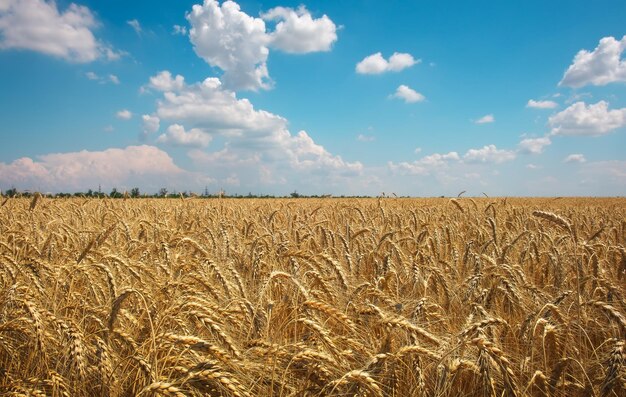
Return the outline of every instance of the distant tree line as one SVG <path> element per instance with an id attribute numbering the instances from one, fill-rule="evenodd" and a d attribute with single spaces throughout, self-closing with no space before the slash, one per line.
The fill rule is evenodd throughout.
<path id="1" fill-rule="evenodd" d="M 239 194 L 227 194 L 222 190 L 210 194 L 206 187 L 202 194 L 197 194 L 190 191 L 177 192 L 176 190 L 170 191 L 166 187 L 160 188 L 158 192 L 151 194 L 142 193 L 138 187 L 134 187 L 129 191 L 121 191 L 114 187 L 108 194 L 100 190 L 96 191 L 90 189 L 85 192 L 81 192 L 39 193 L 46 197 L 66 198 L 73 197 L 98 198 L 113 198 L 117 199 L 132 198 L 189 198 L 193 197 L 198 198 L 276 198 L 328 198 L 332 197 L 343 198 L 368 198 L 373 196 L 361 195 L 357 196 L 349 195 L 333 196 L 329 194 L 319 195 L 304 195 L 294 191 L 286 195 L 254 194 L 251 192 L 245 195 Z M 28 190 L 20 191 L 13 187 L 2 192 L 5 197 L 31 197 L 37 192 Z"/>

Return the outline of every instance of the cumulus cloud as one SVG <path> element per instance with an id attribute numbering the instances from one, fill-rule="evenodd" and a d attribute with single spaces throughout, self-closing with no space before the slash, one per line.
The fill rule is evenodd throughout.
<path id="1" fill-rule="evenodd" d="M 274 48 L 290 53 L 305 53 L 323 51 L 329 51 L 333 43 L 337 40 L 336 27 L 332 20 L 325 15 L 315 20 L 305 6 L 301 6 L 295 10 L 290 8 L 278 7 L 272 9 L 265 13 L 261 13 L 261 18 L 267 21 L 278 21 L 273 32 L 269 33 L 269 45 Z"/>
<path id="2" fill-rule="evenodd" d="M 546 146 L 551 145 L 551 140 L 547 137 L 542 137 L 538 138 L 527 138 L 522 140 L 518 145 L 519 149 L 522 153 L 533 154 L 541 154 Z"/>
<path id="3" fill-rule="evenodd" d="M 626 126 L 626 108 L 608 110 L 609 104 L 605 101 L 600 101 L 597 103 L 588 105 L 583 102 L 576 102 L 564 110 L 550 117 L 548 123 L 551 128 L 551 135 L 582 136 L 599 136 L 607 134 L 616 129 Z"/>
<path id="4" fill-rule="evenodd" d="M 159 117 L 153 115 L 144 114 L 142 117 L 142 134 L 139 139 L 145 140 L 149 135 L 154 133 L 158 131 L 160 127 L 160 121 Z"/>
<path id="5" fill-rule="evenodd" d="M 176 75 L 173 79 L 171 72 L 167 71 L 160 71 L 157 75 L 150 77 L 148 87 L 152 88 L 158 91 L 177 91 L 181 90 L 184 86 L 184 77 L 180 75 Z"/>
<path id="6" fill-rule="evenodd" d="M 177 35 L 183 35 L 183 36 L 187 35 L 187 27 L 179 25 L 173 25 L 172 34 Z"/>
<path id="7" fill-rule="evenodd" d="M 69 191 L 84 190 L 95 187 L 100 183 L 106 184 L 111 187 L 128 188 L 139 185 L 156 188 L 173 183 L 178 179 L 185 176 L 185 172 L 176 165 L 168 154 L 153 146 L 141 145 L 143 146 L 130 146 L 123 149 L 112 148 L 101 151 L 86 151 L 50 154 L 43 155 L 34 160 L 27 157 L 21 158 L 9 163 L 0 162 L 0 183 L 4 185 L 11 185 L 21 189 L 27 189 L 49 191 Z"/>
<path id="8" fill-rule="evenodd" d="M 581 50 L 577 53 L 572 63 L 567 70 L 559 84 L 563 86 L 578 87 L 589 85 L 601 86 L 614 82 L 622 82 L 626 81 L 626 61 L 621 59 L 622 54 L 626 46 L 626 36 L 619 40 L 609 36 L 601 39 L 598 45 L 593 51 Z"/>
<path id="9" fill-rule="evenodd" d="M 416 91 L 405 85 L 400 85 L 396 90 L 392 97 L 404 100 L 406 104 L 407 103 L 411 103 L 420 102 L 426 98 L 422 94 Z"/>
<path id="10" fill-rule="evenodd" d="M 484 124 L 491 123 L 495 122 L 495 118 L 493 114 L 488 114 L 476 120 L 475 121 L 476 124 Z"/>
<path id="11" fill-rule="evenodd" d="M 116 113 L 116 117 L 119 119 L 126 120 L 128 120 L 132 118 L 132 112 L 126 109 L 122 109 L 124 110 L 121 110 Z"/>
<path id="12" fill-rule="evenodd" d="M 585 163 L 586 161 L 586 159 L 584 155 L 582 154 L 569 154 L 564 160 L 565 163 Z"/>
<path id="13" fill-rule="evenodd" d="M 267 67 L 267 60 L 270 47 L 290 53 L 305 53 L 317 51 L 328 51 L 337 39 L 335 24 L 325 15 L 315 20 L 303 5 L 296 10 L 279 6 L 261 14 L 261 18 L 253 17 L 243 12 L 238 4 L 229 0 L 220 4 L 215 0 L 205 0 L 202 5 L 194 5 L 186 17 L 190 24 L 189 37 L 197 54 L 209 64 L 219 68 L 224 72 L 221 79 L 226 87 L 235 90 L 248 90 L 269 89 L 272 84 Z M 267 31 L 264 19 L 271 21 L 278 21 L 273 32 Z M 177 29 L 181 34 L 184 29 Z"/>
<path id="14" fill-rule="evenodd" d="M 173 124 L 168 127 L 166 132 L 158 137 L 157 142 L 162 143 L 170 144 L 174 146 L 193 147 L 198 147 L 203 148 L 208 146 L 212 139 L 211 135 L 208 134 L 201 130 L 196 128 L 186 132 L 183 126 L 177 124 Z"/>
<path id="15" fill-rule="evenodd" d="M 252 138 L 250 133 L 255 132 L 258 137 L 266 136 L 274 131 L 285 129 L 288 122 L 283 118 L 263 110 L 256 110 L 248 99 L 238 99 L 235 93 L 224 88 L 218 78 L 207 78 L 203 82 L 190 85 L 186 85 L 181 75 L 174 80 L 170 79 L 160 85 L 153 85 L 154 88 L 162 87 L 163 98 L 158 100 L 156 113 L 159 118 L 181 124 L 203 129 L 211 133 L 222 133 L 232 136 L 240 135 L 244 132 L 248 132 L 248 138 Z M 167 89 L 174 85 L 170 82 L 179 80 L 181 85 L 174 84 L 176 91 Z M 169 72 L 161 72 L 160 75 L 169 74 Z"/>
<path id="16" fill-rule="evenodd" d="M 196 165 L 204 169 L 208 169 L 220 180 L 235 176 L 246 186 L 264 186 L 288 183 L 299 184 L 306 186 L 340 186 L 351 179 L 360 176 L 363 170 L 363 165 L 359 162 L 347 162 L 339 156 L 329 153 L 323 146 L 316 144 L 310 136 L 304 131 L 300 131 L 296 135 L 292 135 L 287 131 L 276 132 L 270 141 L 266 141 L 263 146 L 254 145 L 250 146 L 238 139 L 228 141 L 221 150 L 213 152 L 206 152 L 198 150 L 191 151 L 189 155 Z"/>
<path id="17" fill-rule="evenodd" d="M 420 59 L 415 60 L 411 54 L 394 52 L 388 60 L 384 59 L 381 52 L 377 52 L 377 53 L 367 56 L 356 65 L 356 71 L 360 74 L 379 74 L 387 72 L 398 72 L 421 62 Z"/>
<path id="18" fill-rule="evenodd" d="M 223 147 L 210 152 L 195 149 L 189 152 L 189 156 L 198 167 L 209 169 L 219 180 L 236 175 L 242 183 L 252 186 L 269 181 L 273 183 L 296 179 L 302 181 L 317 177 L 322 185 L 324 177 L 332 181 L 360 174 L 363 167 L 360 162 L 349 162 L 329 152 L 316 142 L 303 130 L 294 135 L 289 132 L 286 118 L 257 108 L 247 98 L 238 98 L 234 92 L 224 87 L 218 78 L 208 78 L 199 83 L 185 84 L 183 76 L 178 76 L 179 85 L 171 83 L 177 80 L 169 73 L 162 72 L 150 81 L 151 88 L 159 89 L 163 97 L 157 98 L 155 116 L 163 123 L 171 123 L 166 133 L 157 138 L 159 142 L 201 147 L 206 137 L 218 138 Z M 169 90 L 174 85 L 175 89 Z"/>
<path id="19" fill-rule="evenodd" d="M 119 58 L 121 53 L 117 52 L 105 44 L 97 40 L 92 31 L 99 25 L 89 8 L 71 3 L 64 11 L 58 9 L 56 2 L 40 0 L 3 0 L 0 4 L 0 49 L 22 49 L 34 51 L 64 59 L 73 62 L 84 63 L 93 61 L 101 57 L 111 60 Z"/>
<path id="20" fill-rule="evenodd" d="M 401 163 L 388 162 L 388 167 L 393 173 L 403 175 L 428 175 L 435 171 L 441 170 L 446 168 L 450 162 L 457 162 L 462 160 L 457 152 L 450 152 L 446 154 L 435 153 L 431 155 L 425 156 L 418 160 L 411 162 L 399 162 Z"/>
<path id="21" fill-rule="evenodd" d="M 324 170 L 331 170 L 339 173 L 345 176 L 357 175 L 361 172 L 363 167 L 360 162 L 346 162 L 339 156 L 330 154 L 323 146 L 316 144 L 306 131 L 299 131 L 296 135 L 287 139 L 283 147 L 286 153 L 292 157 L 291 163 L 295 168 L 303 170 L 313 170 L 317 171 Z"/>
<path id="22" fill-rule="evenodd" d="M 443 165 L 449 161 L 459 161 L 460 158 L 457 152 L 450 152 L 446 154 L 440 154 L 436 153 L 428 156 L 423 157 L 420 161 L 423 164 L 429 166 L 439 166 Z"/>
<path id="23" fill-rule="evenodd" d="M 205 0 L 203 5 L 194 5 L 191 12 L 186 15 L 191 27 L 188 34 L 197 54 L 212 66 L 216 66 L 224 71 L 223 80 L 227 86 L 236 89 L 248 89 L 269 88 L 269 77 L 266 62 L 269 53 L 268 44 L 270 40 L 266 32 L 264 21 L 260 18 L 252 17 L 241 11 L 240 6 L 232 1 L 226 1 L 220 5 L 216 0 Z"/>
<path id="24" fill-rule="evenodd" d="M 494 145 L 487 145 L 482 148 L 478 149 L 469 149 L 463 157 L 463 161 L 470 163 L 493 163 L 498 164 L 513 160 L 515 159 L 516 155 L 514 151 L 499 149 Z"/>
<path id="25" fill-rule="evenodd" d="M 542 100 L 536 101 L 532 99 L 530 99 L 527 103 L 526 107 L 528 108 L 543 109 L 553 109 L 557 107 L 559 106 L 556 102 L 548 100 Z"/>

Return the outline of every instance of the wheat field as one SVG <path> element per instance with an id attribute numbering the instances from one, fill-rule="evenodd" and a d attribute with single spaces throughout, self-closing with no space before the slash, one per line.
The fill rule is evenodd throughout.
<path id="1" fill-rule="evenodd" d="M 0 395 L 18 396 L 624 396 L 626 392 L 626 199 L 505 199 L 501 198 L 373 199 L 51 199 L 38 197 L 2 199 L 0 210 Z"/>

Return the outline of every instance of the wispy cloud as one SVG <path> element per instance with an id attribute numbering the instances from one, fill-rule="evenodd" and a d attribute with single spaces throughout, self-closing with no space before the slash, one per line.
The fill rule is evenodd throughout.
<path id="1" fill-rule="evenodd" d="M 558 107 L 558 103 L 548 100 L 540 100 L 538 101 L 531 99 L 527 102 L 526 108 L 545 109 L 553 109 L 557 107 Z"/>
<path id="2" fill-rule="evenodd" d="M 586 159 L 584 155 L 582 154 L 569 154 L 564 160 L 565 163 L 585 163 L 586 161 Z"/>
<path id="3" fill-rule="evenodd" d="M 111 74 L 110 74 L 106 76 L 100 76 L 94 72 L 90 71 L 85 73 L 85 77 L 90 80 L 99 82 L 101 84 L 112 83 L 110 84 L 119 85 L 120 81 L 117 75 Z"/>
<path id="4" fill-rule="evenodd" d="M 484 124 L 491 123 L 495 122 L 495 118 L 493 114 L 488 114 L 474 121 L 474 123 L 479 124 Z"/>
<path id="5" fill-rule="evenodd" d="M 375 137 L 372 135 L 368 135 L 360 134 L 357 136 L 357 140 L 363 142 L 371 142 L 375 140 Z"/>
<path id="6" fill-rule="evenodd" d="M 136 33 L 137 35 L 141 36 L 143 30 L 140 23 L 137 19 L 132 19 L 125 22 L 130 26 L 131 26 Z"/>

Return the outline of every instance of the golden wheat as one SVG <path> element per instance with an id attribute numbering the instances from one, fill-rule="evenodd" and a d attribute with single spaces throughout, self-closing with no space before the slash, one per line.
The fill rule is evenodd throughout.
<path id="1" fill-rule="evenodd" d="M 31 198 L 4 198 L 0 207 L 0 395 L 99 396 L 378 396 L 622 396 L 626 390 L 626 286 L 626 199 L 503 199 L 458 197 L 451 199 L 218 199 L 87 199 L 51 199 L 37 193 Z"/>

